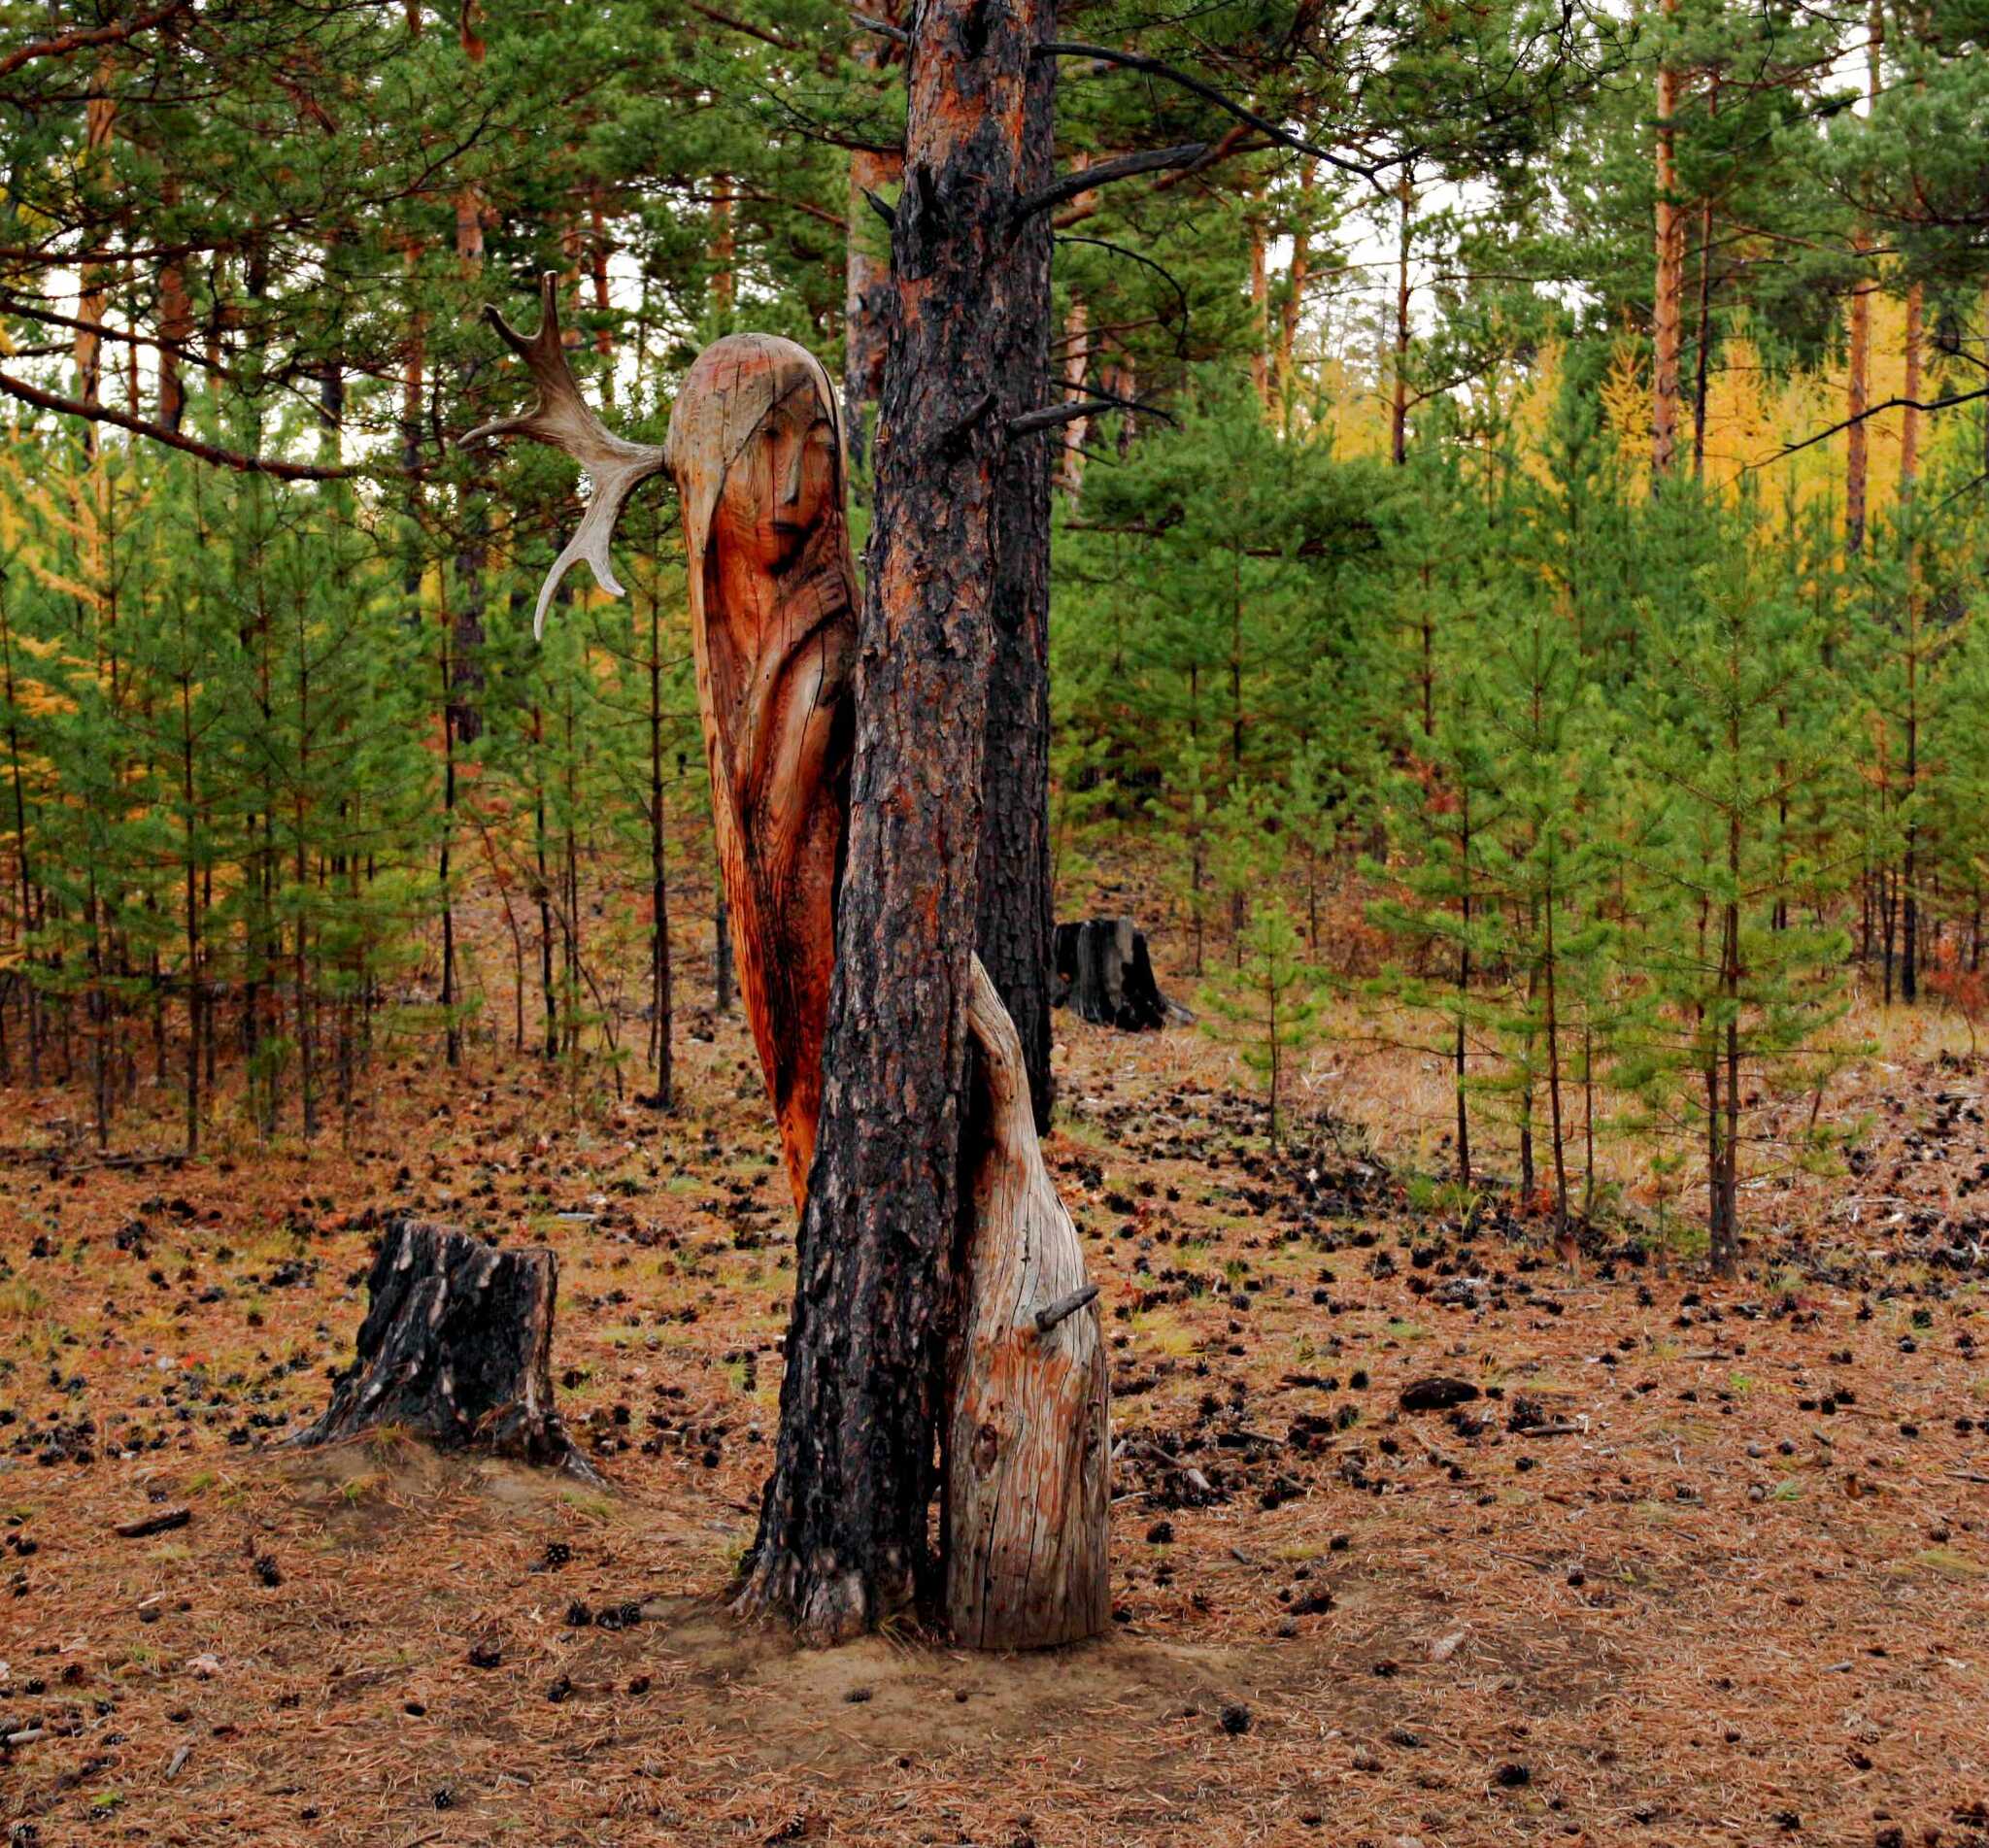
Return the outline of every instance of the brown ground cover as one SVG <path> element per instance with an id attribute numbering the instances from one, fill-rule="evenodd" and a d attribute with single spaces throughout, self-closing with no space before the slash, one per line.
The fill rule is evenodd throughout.
<path id="1" fill-rule="evenodd" d="M 689 1044 L 682 1111 L 575 1113 L 533 1066 L 495 1058 L 458 1080 L 408 1063 L 354 1141 L 125 1169 L 58 1155 L 73 1099 L 6 1093 L 12 1158 L 0 1175 L 0 1816 L 22 1843 L 866 1843 L 1089 1844 L 1940 1843 L 1989 1841 L 1989 1325 L 1982 1317 L 1983 1078 L 1915 1052 L 1865 1063 L 1837 1103 L 1871 1116 L 1852 1175 L 1754 1191 L 1747 1273 L 1728 1286 L 1599 1236 L 1568 1257 L 1494 1200 L 1466 1227 L 1401 1181 L 1423 1130 L 1406 1117 L 1362 1135 L 1318 1120 L 1273 1159 L 1226 1056 L 1190 1032 L 1134 1040 L 1062 1023 L 1066 1110 L 1049 1152 L 1105 1290 L 1115 1367 L 1114 1635 L 1095 1647 L 1023 1660 L 974 1658 L 907 1631 L 819 1656 L 730 1622 L 712 1599 L 739 1563 L 771 1448 L 792 1249 L 787 1190 L 742 1031 Z M 565 1408 L 612 1480 L 609 1494 L 528 1471 L 434 1458 L 391 1434 L 330 1454 L 283 1452 L 277 1440 L 316 1411 L 358 1324 L 371 1232 L 408 1211 L 556 1246 L 563 1266 L 556 1356 Z M 1456 1406 L 1405 1412 L 1403 1389 L 1437 1376 L 1474 1390 Z M 115 1526 L 184 1507 L 185 1525 L 127 1538 Z"/>

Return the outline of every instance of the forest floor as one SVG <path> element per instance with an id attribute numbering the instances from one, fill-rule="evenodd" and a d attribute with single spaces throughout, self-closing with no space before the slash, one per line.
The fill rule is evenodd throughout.
<path id="1" fill-rule="evenodd" d="M 1964 1846 L 1989 1841 L 1989 1322 L 1982 1319 L 1989 1077 L 1900 1041 L 1844 1078 L 1835 1107 L 1870 1113 L 1850 1175 L 1750 1191 L 1744 1274 L 1725 1285 L 1605 1237 L 1564 1252 L 1495 1199 L 1466 1231 L 1403 1176 L 1427 1132 L 1406 1114 L 1366 1140 L 1318 1117 L 1274 1158 L 1227 1055 L 1191 1030 L 1133 1040 L 1060 1019 L 1065 1110 L 1049 1153 L 1104 1289 L 1114 1363 L 1114 1633 L 1097 1645 L 1024 1660 L 967 1656 L 907 1631 L 820 1655 L 731 1622 L 715 1600 L 748 1546 L 774 1423 L 792 1259 L 791 1214 L 747 1038 L 735 1022 L 684 1045 L 681 1110 L 575 1112 L 528 1062 L 491 1057 L 465 1075 L 409 1062 L 382 1079 L 393 1095 L 349 1148 L 225 1149 L 197 1162 L 107 1168 L 73 1151 L 76 1098 L 8 1092 L 0 1206 L 0 1815 L 15 1843 L 589 1843 L 1364 1844 L 1810 1842 Z M 611 1479 L 606 1494 L 533 1471 L 439 1460 L 389 1435 L 329 1454 L 283 1452 L 274 1440 L 316 1412 L 359 1323 L 371 1237 L 405 1212 L 555 1245 L 564 1267 L 555 1359 L 566 1413 Z M 1403 1410 L 1403 1389 L 1440 1375 L 1476 1394 L 1452 1408 Z M 123 1538 L 115 1526 L 184 1507 L 184 1526 Z"/>

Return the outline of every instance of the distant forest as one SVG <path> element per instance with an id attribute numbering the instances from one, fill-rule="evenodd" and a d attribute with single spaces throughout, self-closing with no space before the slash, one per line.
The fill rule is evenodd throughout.
<path id="1" fill-rule="evenodd" d="M 1376 4 L 1234 5 L 1167 17 L 1104 3 L 1063 9 L 1050 401 L 1092 406 L 1056 430 L 1051 839 L 1064 908 L 1091 910 L 1098 870 L 1130 879 L 1164 959 L 1272 1074 L 1315 1034 L 1322 991 L 1380 1012 L 1455 1072 L 1454 1179 L 1497 1168 L 1560 1220 L 1596 1209 L 1598 1138 L 1640 1138 L 1665 1188 L 1704 1187 L 1719 1251 L 1767 1111 L 1815 1096 L 1851 1050 L 1849 996 L 1983 1014 L 1984 851 L 1989 838 L 1989 642 L 1977 622 L 1989 528 L 1989 16 L 1980 3 Z M 333 1135 L 366 1100 L 385 1049 L 506 1045 L 557 1065 L 580 1093 L 670 1098 L 688 952 L 725 983 L 676 510 L 657 485 L 622 519 L 619 601 L 575 575 L 534 640 L 536 587 L 578 520 L 578 473 L 553 454 L 459 440 L 522 401 L 522 372 L 477 316 L 486 301 L 529 324 L 539 273 L 557 272 L 573 367 L 618 432 L 659 442 L 677 382 L 702 344 L 735 328 L 794 337 L 841 381 L 861 539 L 880 359 L 886 221 L 899 185 L 902 28 L 807 0 L 622 0 L 594 7 L 166 0 L 132 13 L 0 4 L 0 1080 L 85 1085 L 101 1144 L 145 1084 L 173 1092 L 192 1150 L 219 1112 L 264 1135 Z"/>

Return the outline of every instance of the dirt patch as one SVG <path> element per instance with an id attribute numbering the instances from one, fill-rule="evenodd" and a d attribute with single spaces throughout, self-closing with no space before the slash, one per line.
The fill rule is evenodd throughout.
<path id="1" fill-rule="evenodd" d="M 803 1650 L 777 1630 L 740 1624 L 710 1599 L 651 1601 L 642 1608 L 653 1627 L 628 1650 L 662 1659 L 733 1714 L 742 1727 L 736 1749 L 751 1763 L 770 1769 L 803 1763 L 821 1769 L 851 1769 L 879 1760 L 958 1752 L 1066 1733 L 1086 1727 L 1151 1728 L 1173 1722 L 1254 1724 L 1266 1703 L 1311 1697 L 1332 1679 L 1332 1650 L 1315 1640 L 1301 1645 L 1199 1645 L 1117 1635 L 1067 1649 L 996 1657 L 873 1637 L 835 1651 Z"/>

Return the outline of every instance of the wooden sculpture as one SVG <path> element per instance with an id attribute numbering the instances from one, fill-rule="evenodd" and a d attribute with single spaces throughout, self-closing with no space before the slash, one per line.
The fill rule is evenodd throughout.
<path id="1" fill-rule="evenodd" d="M 488 310 L 502 339 L 527 363 L 540 396 L 532 410 L 471 434 L 525 434 L 568 450 L 595 479 L 595 497 L 539 598 L 541 616 L 563 571 L 585 557 L 604 589 L 620 594 L 605 549 L 616 512 L 635 484 L 666 467 L 678 484 L 685 524 L 693 645 L 723 877 L 737 937 L 742 987 L 798 1207 L 805 1197 L 822 1092 L 822 1054 L 834 958 L 834 912 L 848 824 L 859 618 L 845 516 L 842 435 L 828 376 L 806 350 L 777 337 L 729 336 L 703 352 L 685 380 L 662 449 L 615 439 L 582 402 L 558 338 L 554 278 L 545 278 L 540 330 L 527 341 Z M 1103 1336 L 1076 1233 L 1041 1160 L 1019 1036 L 978 958 L 968 1019 L 981 1056 L 962 1172 L 972 1208 L 961 1260 L 961 1313 L 949 1368 L 944 1503 L 949 1618 L 961 1641 L 987 1648 L 1038 1647 L 1097 1634 L 1107 1623 L 1108 1437 Z"/>
<path id="2" fill-rule="evenodd" d="M 701 353 L 680 387 L 665 446 L 666 462 L 678 485 L 685 531 L 691 627 L 717 839 L 744 1001 L 769 1090 L 797 1209 L 805 1195 L 821 1098 L 823 1047 L 834 956 L 834 909 L 845 837 L 853 733 L 857 602 L 844 513 L 843 452 L 832 386 L 816 359 L 792 341 L 735 334 Z"/>

